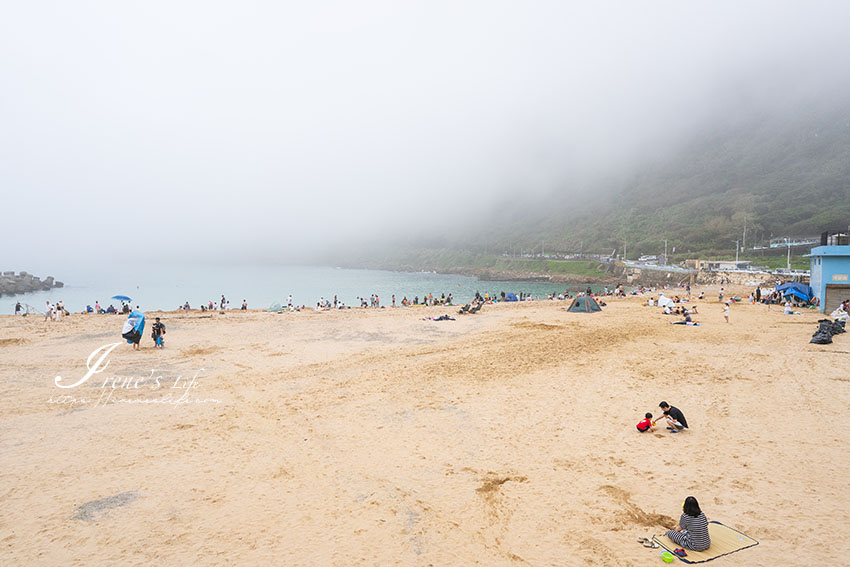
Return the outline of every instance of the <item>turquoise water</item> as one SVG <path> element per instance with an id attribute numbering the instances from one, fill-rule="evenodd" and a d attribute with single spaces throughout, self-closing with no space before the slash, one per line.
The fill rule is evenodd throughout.
<path id="1" fill-rule="evenodd" d="M 217 306 L 222 294 L 229 300 L 231 308 L 240 308 L 243 299 L 247 300 L 249 308 L 267 308 L 274 302 L 285 304 L 288 295 L 292 294 L 294 304 L 313 307 L 321 297 L 333 300 L 334 294 L 349 307 L 360 306 L 358 298 L 378 294 L 382 305 L 389 306 L 394 293 L 399 304 L 404 296 L 411 300 L 416 296 L 421 299 L 431 292 L 435 296 L 452 293 L 456 303 L 469 301 L 477 291 L 481 293 L 522 292 L 544 299 L 547 293 L 560 292 L 571 286 L 563 284 L 481 281 L 473 277 L 422 272 L 400 272 L 304 266 L 147 266 L 142 268 L 117 266 L 49 272 L 30 271 L 42 277 L 52 275 L 66 284 L 64 288 L 0 298 L 0 314 L 13 313 L 15 302 L 20 301 L 42 310 L 46 301 L 62 300 L 69 311 L 78 312 L 98 301 L 104 309 L 111 303 L 119 306 L 120 302 L 109 299 L 114 295 L 131 296 L 133 306 L 139 305 L 142 310 L 173 310 L 187 301 L 193 309 L 212 300 Z M 596 292 L 602 286 L 591 286 Z M 575 285 L 583 290 L 586 285 Z"/>

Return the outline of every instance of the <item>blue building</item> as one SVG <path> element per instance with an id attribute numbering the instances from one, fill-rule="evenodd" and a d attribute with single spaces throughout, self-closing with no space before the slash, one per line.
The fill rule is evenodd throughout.
<path id="1" fill-rule="evenodd" d="M 850 245 L 827 245 L 813 248 L 809 255 L 811 259 L 811 273 L 810 284 L 816 297 L 819 301 L 819 308 L 821 312 L 830 313 L 844 300 L 850 299 Z"/>

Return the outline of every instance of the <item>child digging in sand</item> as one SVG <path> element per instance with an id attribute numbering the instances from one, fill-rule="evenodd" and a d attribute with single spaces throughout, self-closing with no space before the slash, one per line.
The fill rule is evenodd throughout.
<path id="1" fill-rule="evenodd" d="M 651 413 L 647 412 L 645 415 L 645 419 L 641 420 L 636 426 L 638 431 L 642 432 L 650 431 L 654 431 L 653 425 L 652 418 L 653 417 Z"/>

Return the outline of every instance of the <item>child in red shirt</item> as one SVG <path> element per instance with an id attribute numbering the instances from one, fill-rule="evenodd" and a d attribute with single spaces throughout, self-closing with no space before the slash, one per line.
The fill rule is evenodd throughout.
<path id="1" fill-rule="evenodd" d="M 653 426 L 652 417 L 653 417 L 651 413 L 645 413 L 645 419 L 641 420 L 636 426 L 639 431 L 642 432 L 650 431 L 654 431 Z"/>

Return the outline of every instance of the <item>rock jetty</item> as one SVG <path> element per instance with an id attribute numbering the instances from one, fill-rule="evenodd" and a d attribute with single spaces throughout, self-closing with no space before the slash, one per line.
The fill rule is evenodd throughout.
<path id="1" fill-rule="evenodd" d="M 14 271 L 4 271 L 0 277 L 0 295 L 13 295 L 56 288 L 61 288 L 64 286 L 63 282 L 55 280 L 53 276 L 48 276 L 43 280 L 39 277 L 24 271 L 16 274 Z"/>

